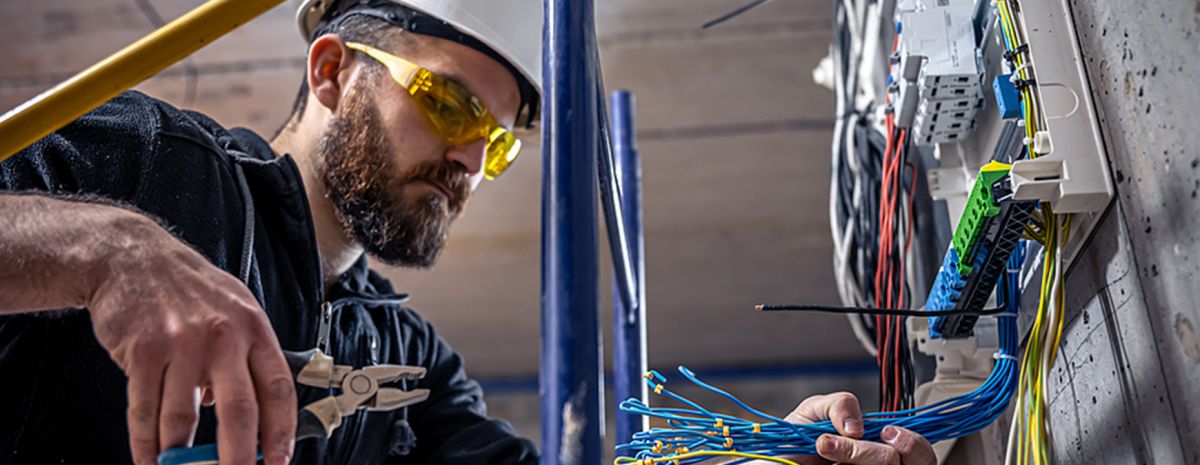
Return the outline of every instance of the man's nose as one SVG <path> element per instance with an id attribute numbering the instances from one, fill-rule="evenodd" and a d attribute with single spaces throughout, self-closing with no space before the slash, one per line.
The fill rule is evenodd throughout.
<path id="1" fill-rule="evenodd" d="M 482 137 L 470 143 L 457 145 L 452 145 L 447 148 L 446 157 L 447 160 L 461 167 L 470 177 L 473 177 L 482 171 L 486 153 L 486 142 Z"/>

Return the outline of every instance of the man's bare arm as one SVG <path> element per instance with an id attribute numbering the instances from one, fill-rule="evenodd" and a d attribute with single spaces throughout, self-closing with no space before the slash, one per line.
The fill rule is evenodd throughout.
<path id="1" fill-rule="evenodd" d="M 143 242 L 154 239 L 157 232 L 165 232 L 149 218 L 129 210 L 107 205 L 66 200 L 40 195 L 0 195 L 0 280 L 0 314 L 6 314 L 86 306 L 106 271 L 105 266 L 117 251 L 134 254 L 140 244 L 131 238 L 141 237 Z"/>
<path id="2" fill-rule="evenodd" d="M 133 457 L 138 464 L 153 464 L 161 450 L 190 444 L 197 424 L 200 388 L 210 388 L 216 400 L 221 465 L 254 464 L 258 442 L 269 465 L 288 463 L 293 449 L 297 405 L 292 377 L 268 319 L 249 290 L 237 279 L 212 264 L 146 216 L 114 206 L 35 195 L 0 195 L 0 315 L 70 307 L 85 307 L 90 313 L 96 337 L 128 377 L 128 424 Z"/>

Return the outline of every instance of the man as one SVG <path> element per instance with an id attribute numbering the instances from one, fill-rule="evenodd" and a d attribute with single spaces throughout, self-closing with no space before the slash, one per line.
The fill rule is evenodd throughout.
<path id="1" fill-rule="evenodd" d="M 482 178 L 499 176 L 520 150 L 510 128 L 530 125 L 536 118 L 539 83 L 540 1 L 505 2 L 499 11 L 494 0 L 308 1 L 300 9 L 301 28 L 310 42 L 304 81 L 290 120 L 270 142 L 245 129 L 227 130 L 208 118 L 134 92 L 121 95 L 0 165 L 0 316 L 0 463 L 153 463 L 161 450 L 198 443 L 219 443 L 221 465 L 252 463 L 259 446 L 265 462 L 363 464 L 536 463 L 536 449 L 502 422 L 487 419 L 479 386 L 465 375 L 460 358 L 404 302 L 389 283 L 368 268 L 366 255 L 389 265 L 427 267 L 435 262 L 449 228 Z M 294 442 L 297 407 L 326 394 L 313 389 L 297 391 L 280 349 L 305 350 L 320 346 L 342 365 L 402 364 L 427 367 L 428 375 L 410 388 L 430 389 L 430 399 L 398 412 L 360 412 L 346 418 L 329 440 Z M 913 433 L 897 430 L 897 443 L 884 445 L 831 437 L 821 440 L 825 457 L 850 463 L 932 463 L 930 447 Z M 799 421 L 833 418 L 846 437 L 861 437 L 861 413 L 853 396 L 811 398 L 794 414 Z"/>

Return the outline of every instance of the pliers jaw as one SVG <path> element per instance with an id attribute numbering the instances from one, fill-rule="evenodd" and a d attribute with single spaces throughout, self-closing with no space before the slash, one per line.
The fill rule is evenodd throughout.
<path id="1" fill-rule="evenodd" d="M 423 367 L 418 367 L 398 365 L 378 365 L 364 368 L 348 374 L 342 383 L 343 392 L 351 391 L 360 395 L 369 391 L 373 393 L 358 405 L 370 411 L 387 411 L 402 408 L 426 400 L 429 396 L 429 389 L 417 389 L 409 391 L 387 387 L 378 387 L 379 385 L 401 381 L 414 381 L 424 378 L 427 370 Z M 374 387 L 366 387 L 366 383 L 374 383 Z M 356 373 L 361 373 L 360 377 L 356 377 Z"/>
<path id="2" fill-rule="evenodd" d="M 299 420 L 297 440 L 309 437 L 328 437 L 341 425 L 342 417 L 352 414 L 361 409 L 372 411 L 389 411 L 409 406 L 428 399 L 430 392 L 426 389 L 405 390 L 379 386 L 383 384 L 406 380 L 417 380 L 425 377 L 426 369 L 422 367 L 395 365 L 378 365 L 355 369 L 346 366 L 334 364 L 332 358 L 315 349 L 305 352 L 285 352 L 298 383 L 324 389 L 340 388 L 341 394 L 328 396 L 305 406 L 301 412 Z"/>

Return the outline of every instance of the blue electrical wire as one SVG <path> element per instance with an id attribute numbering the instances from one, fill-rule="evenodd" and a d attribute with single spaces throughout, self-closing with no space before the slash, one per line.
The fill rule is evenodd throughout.
<path id="1" fill-rule="evenodd" d="M 655 370 L 647 373 L 646 382 L 655 393 L 669 397 L 686 406 L 685 408 L 652 407 L 637 399 L 628 399 L 620 404 L 620 409 L 627 413 L 664 420 L 668 427 L 635 433 L 630 442 L 616 446 L 618 454 L 640 460 L 666 458 L 686 452 L 735 450 L 744 453 L 778 457 L 815 454 L 816 439 L 822 434 L 838 434 L 829 420 L 812 424 L 792 423 L 749 406 L 732 394 L 705 382 L 683 365 L 677 369 L 690 383 L 729 400 L 745 412 L 761 420 L 757 422 L 731 415 L 714 412 L 687 398 L 665 388 L 666 378 Z M 900 426 L 922 435 L 932 443 L 973 434 L 985 428 L 1006 411 L 1018 381 L 1018 334 L 1016 323 L 1021 294 L 1019 274 L 1025 258 L 1024 240 L 1009 258 L 1006 271 L 1001 277 L 997 294 L 1005 311 L 997 315 L 999 348 L 993 370 L 982 384 L 971 393 L 907 410 L 864 414 L 864 438 L 877 442 L 884 427 L 890 425 Z M 694 457 L 677 461 L 684 465 L 700 463 L 708 457 Z"/>

